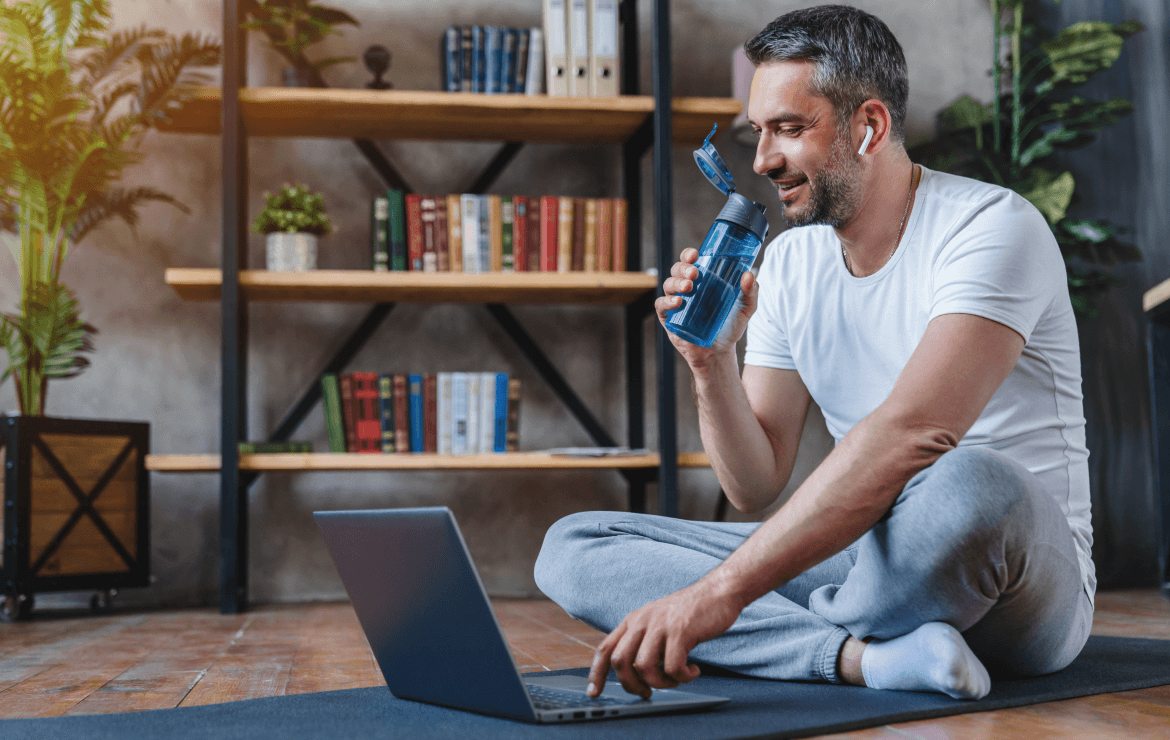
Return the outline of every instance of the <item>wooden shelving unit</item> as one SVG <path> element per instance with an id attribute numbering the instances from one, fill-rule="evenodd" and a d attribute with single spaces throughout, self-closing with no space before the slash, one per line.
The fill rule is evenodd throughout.
<path id="1" fill-rule="evenodd" d="M 654 113 L 653 96 L 624 96 L 605 98 L 580 98 L 415 91 L 387 91 L 253 87 L 240 90 L 240 114 L 250 137 L 322 137 L 326 138 L 507 141 L 615 144 L 629 140 Z M 702 141 L 715 121 L 725 128 L 741 110 L 738 100 L 713 98 L 675 98 L 673 104 L 674 140 L 695 145 Z M 219 134 L 221 125 L 221 91 L 217 88 L 199 88 L 161 130 L 179 133 Z"/>
<path id="2" fill-rule="evenodd" d="M 238 272 L 241 294 L 249 301 L 285 301 L 550 304 L 625 305 L 655 290 L 657 277 L 646 273 L 622 272 L 560 273 L 489 273 L 485 274 L 351 271 L 331 270 L 291 273 L 246 270 Z M 223 271 L 212 268 L 172 268 L 166 270 L 165 280 L 183 300 L 202 301 L 220 300 Z"/>
<path id="3" fill-rule="evenodd" d="M 239 459 L 240 470 L 302 472 L 323 471 L 399 471 L 440 470 L 451 471 L 512 470 L 651 469 L 660 466 L 659 454 L 624 455 L 604 457 L 570 456 L 536 452 L 517 452 L 500 454 L 440 455 L 431 453 L 389 454 L 334 454 L 320 453 L 298 454 L 242 454 Z M 220 456 L 212 454 L 155 454 L 146 456 L 146 469 L 157 472 L 184 473 L 218 472 L 221 468 Z M 679 456 L 678 465 L 683 468 L 710 467 L 705 453 L 686 453 Z"/>

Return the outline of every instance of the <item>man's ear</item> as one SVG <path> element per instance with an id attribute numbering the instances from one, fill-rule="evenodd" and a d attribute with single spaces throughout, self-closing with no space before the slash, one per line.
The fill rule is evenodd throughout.
<path id="1" fill-rule="evenodd" d="M 880 100 L 871 99 L 860 105 L 851 120 L 851 132 L 858 145 L 858 155 L 875 154 L 883 148 L 889 140 L 892 132 L 892 118 L 887 107 Z"/>

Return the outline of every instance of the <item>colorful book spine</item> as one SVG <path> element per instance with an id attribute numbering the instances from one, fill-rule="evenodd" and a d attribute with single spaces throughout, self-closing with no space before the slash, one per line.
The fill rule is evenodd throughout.
<path id="1" fill-rule="evenodd" d="M 378 375 L 374 373 L 361 372 L 352 374 L 356 433 L 359 453 L 380 453 L 382 449 L 382 437 L 381 416 L 379 405 Z"/>
<path id="2" fill-rule="evenodd" d="M 331 453 L 342 453 L 346 452 L 345 428 L 342 413 L 342 407 L 337 374 L 327 373 L 321 377 L 323 406 L 330 449 Z"/>
<path id="3" fill-rule="evenodd" d="M 540 201 L 541 223 L 540 252 L 540 270 L 546 272 L 558 272 L 559 242 L 559 205 L 558 198 L 551 196 L 541 196 Z"/>
<path id="4" fill-rule="evenodd" d="M 423 380 L 421 374 L 410 374 L 408 378 L 409 390 L 410 436 L 410 447 L 412 452 L 419 453 L 423 452 L 425 448 L 425 433 L 424 420 L 425 408 L 423 394 Z"/>
<path id="5" fill-rule="evenodd" d="M 379 385 L 379 406 L 382 435 L 381 449 L 383 453 L 395 453 L 395 428 L 394 409 L 393 376 L 389 374 L 381 374 L 378 379 Z"/>
<path id="6" fill-rule="evenodd" d="M 563 273 L 569 272 L 573 269 L 574 203 L 575 198 L 561 197 L 558 202 L 558 238 L 557 271 Z"/>
<path id="7" fill-rule="evenodd" d="M 480 216 L 480 197 L 473 194 L 463 194 L 461 198 L 463 261 L 463 273 L 480 273 L 479 264 Z"/>
<path id="8" fill-rule="evenodd" d="M 514 250 L 514 207 L 512 198 L 505 196 L 500 198 L 501 236 L 501 271 L 510 272 L 515 271 Z"/>
<path id="9" fill-rule="evenodd" d="M 437 404 L 437 375 L 432 373 L 423 374 L 423 452 L 436 453 L 438 449 Z"/>
<path id="10" fill-rule="evenodd" d="M 452 454 L 466 454 L 468 450 L 468 397 L 469 373 L 455 372 L 452 374 Z"/>
<path id="11" fill-rule="evenodd" d="M 371 266 L 374 271 L 381 272 L 389 270 L 389 199 L 383 195 L 374 198 L 372 205 L 371 226 Z"/>
<path id="12" fill-rule="evenodd" d="M 500 73 L 501 78 L 500 93 L 512 93 L 516 91 L 516 74 L 517 32 L 515 28 L 503 28 L 501 32 L 501 50 Z"/>
<path id="13" fill-rule="evenodd" d="M 437 250 L 435 230 L 436 208 L 435 198 L 429 197 L 422 197 L 419 202 L 420 206 L 420 215 L 422 238 L 422 271 L 427 272 L 436 272 L 438 268 Z"/>
<path id="14" fill-rule="evenodd" d="M 409 397 L 407 383 L 407 376 L 403 374 L 393 374 L 395 430 L 395 452 L 400 453 L 407 453 L 411 451 L 409 435 Z"/>
<path id="15" fill-rule="evenodd" d="M 530 36 L 527 73 L 524 92 L 528 95 L 537 95 L 544 94 L 546 89 L 545 64 L 545 51 L 544 32 L 542 28 L 536 27 L 529 29 Z"/>
<path id="16" fill-rule="evenodd" d="M 358 441 L 356 429 L 356 414 L 354 406 L 353 384 L 351 376 L 347 374 L 338 376 L 341 404 L 341 408 L 345 431 L 346 443 L 346 452 L 353 453 L 358 452 Z"/>
<path id="17" fill-rule="evenodd" d="M 481 453 L 491 453 L 494 447 L 496 383 L 496 374 L 492 372 L 482 372 L 480 376 L 480 418 L 479 431 L 480 439 L 477 447 Z"/>
<path id="18" fill-rule="evenodd" d="M 461 204 L 461 196 L 453 194 L 447 196 L 448 249 L 449 255 L 449 269 L 453 272 L 463 272 L 463 250 Z"/>
<path id="19" fill-rule="evenodd" d="M 449 247 L 449 232 L 447 212 L 447 198 L 435 198 L 435 217 L 434 221 L 435 231 L 435 249 L 437 257 L 437 270 L 441 272 L 450 272 Z"/>
<path id="20" fill-rule="evenodd" d="M 627 200 L 618 198 L 614 202 L 613 271 L 627 271 L 627 256 L 626 252 L 627 236 Z"/>
<path id="21" fill-rule="evenodd" d="M 521 393 L 521 379 L 512 377 L 508 379 L 507 408 L 507 423 L 505 435 L 505 450 L 510 452 L 519 451 L 519 413 Z"/>
<path id="22" fill-rule="evenodd" d="M 460 92 L 472 92 L 474 79 L 473 27 L 461 27 L 461 35 L 460 40 L 461 44 L 460 59 L 461 66 L 460 87 Z"/>
<path id="23" fill-rule="evenodd" d="M 394 271 L 407 271 L 406 220 L 405 201 L 404 191 L 392 189 L 386 194 L 389 201 L 389 233 L 390 269 Z"/>
<path id="24" fill-rule="evenodd" d="M 483 26 L 473 26 L 472 31 L 472 81 L 471 92 L 485 93 L 485 30 Z"/>
<path id="25" fill-rule="evenodd" d="M 443 75 L 443 82 L 442 89 L 448 92 L 460 92 L 461 64 L 461 29 L 456 26 L 448 26 L 441 41 L 441 55 Z"/>
<path id="26" fill-rule="evenodd" d="M 417 194 L 409 194 L 405 196 L 406 202 L 406 222 L 409 269 L 415 271 L 423 271 L 423 240 L 421 210 L 421 197 Z"/>
<path id="27" fill-rule="evenodd" d="M 303 454 L 312 452 L 312 445 L 308 442 L 299 442 L 286 441 L 282 442 L 238 442 L 238 450 L 240 454 Z"/>
<path id="28" fill-rule="evenodd" d="M 604 198 L 598 200 L 597 231 L 597 269 L 607 272 L 613 270 L 613 221 L 614 211 L 612 199 Z"/>
<path id="29" fill-rule="evenodd" d="M 598 256 L 598 199 L 585 199 L 584 216 L 584 271 L 593 272 L 597 270 Z"/>
<path id="30" fill-rule="evenodd" d="M 437 453 L 442 454 L 453 454 L 452 395 L 452 372 L 441 372 L 436 374 L 437 392 L 436 415 L 437 437 Z"/>
<path id="31" fill-rule="evenodd" d="M 513 270 L 518 271 L 528 271 L 528 219 L 527 215 L 528 199 L 523 196 L 513 196 L 512 203 L 513 222 L 511 228 L 511 235 L 513 258 Z"/>
<path id="32" fill-rule="evenodd" d="M 496 373 L 494 387 L 495 396 L 493 405 L 494 413 L 492 452 L 501 453 L 506 451 L 507 419 L 509 388 L 509 379 L 507 373 Z"/>
<path id="33" fill-rule="evenodd" d="M 480 248 L 482 272 L 500 272 L 502 265 L 502 233 L 501 198 L 497 195 L 485 195 L 481 204 L 482 209 L 486 203 L 486 214 L 481 210 L 481 241 Z M 484 244 L 488 245 L 485 252 Z M 486 225 L 486 235 L 483 230 Z"/>
<path id="34" fill-rule="evenodd" d="M 515 29 L 517 36 L 515 56 L 514 74 L 513 76 L 514 84 L 512 92 L 517 93 L 526 93 L 527 72 L 529 60 L 529 47 L 531 38 L 530 29 L 524 28 L 522 29 Z"/>
<path id="35" fill-rule="evenodd" d="M 528 263 L 527 270 L 533 272 L 539 272 L 541 268 L 541 208 L 539 199 L 530 199 L 527 207 L 528 213 L 528 232 L 527 241 Z"/>
<path id="36" fill-rule="evenodd" d="M 480 425 L 482 417 L 481 406 L 482 395 L 481 397 L 482 373 L 472 372 L 468 374 L 467 387 L 467 453 L 474 454 L 481 452 L 480 444 L 481 440 Z"/>
<path id="37" fill-rule="evenodd" d="M 487 26 L 484 30 L 485 47 L 484 93 L 489 94 L 497 94 L 502 92 L 501 83 L 501 72 L 502 50 L 503 40 L 501 27 Z"/>

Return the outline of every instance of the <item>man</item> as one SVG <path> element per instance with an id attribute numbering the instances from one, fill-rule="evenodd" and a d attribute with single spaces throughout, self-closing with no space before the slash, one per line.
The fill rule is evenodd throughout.
<path id="1" fill-rule="evenodd" d="M 851 7 L 825 6 L 782 15 L 745 46 L 756 67 L 748 113 L 760 137 L 753 169 L 776 185 L 790 229 L 768 246 L 758 276 L 742 276 L 743 306 L 709 350 L 669 335 L 693 374 L 704 447 L 730 501 L 742 511 L 758 511 L 775 501 L 790 477 L 810 399 L 816 399 L 838 444 L 773 517 L 762 524 L 702 523 L 614 512 L 572 515 L 550 528 L 536 567 L 537 584 L 572 615 L 610 633 L 595 652 L 590 693 L 597 694 L 611 665 L 627 691 L 643 695 L 696 678 L 700 662 L 773 679 L 826 681 L 981 698 L 991 689 L 988 669 L 1037 675 L 1061 669 L 1079 653 L 1090 632 L 1094 588 L 1087 466 L 1076 329 L 1059 248 L 1041 214 L 1012 191 L 914 166 L 902 146 L 908 82 L 902 48 L 881 20 Z M 696 251 L 688 248 L 673 267 L 656 306 L 660 321 L 694 287 Z M 741 378 L 734 346 L 746 329 L 748 344 Z"/>

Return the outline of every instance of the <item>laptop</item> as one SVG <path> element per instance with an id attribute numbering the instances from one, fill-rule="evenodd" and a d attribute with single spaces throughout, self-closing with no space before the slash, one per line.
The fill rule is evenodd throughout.
<path id="1" fill-rule="evenodd" d="M 608 682 L 602 694 L 594 700 L 585 694 L 587 678 L 576 676 L 520 676 L 451 510 L 445 507 L 411 509 L 314 512 L 314 517 L 340 575 L 366 637 L 391 692 L 396 697 L 528 722 L 551 723 L 598 720 L 624 716 L 704 709 L 726 703 L 729 699 L 676 690 L 654 690 L 649 701 L 628 693 L 615 681 Z"/>

